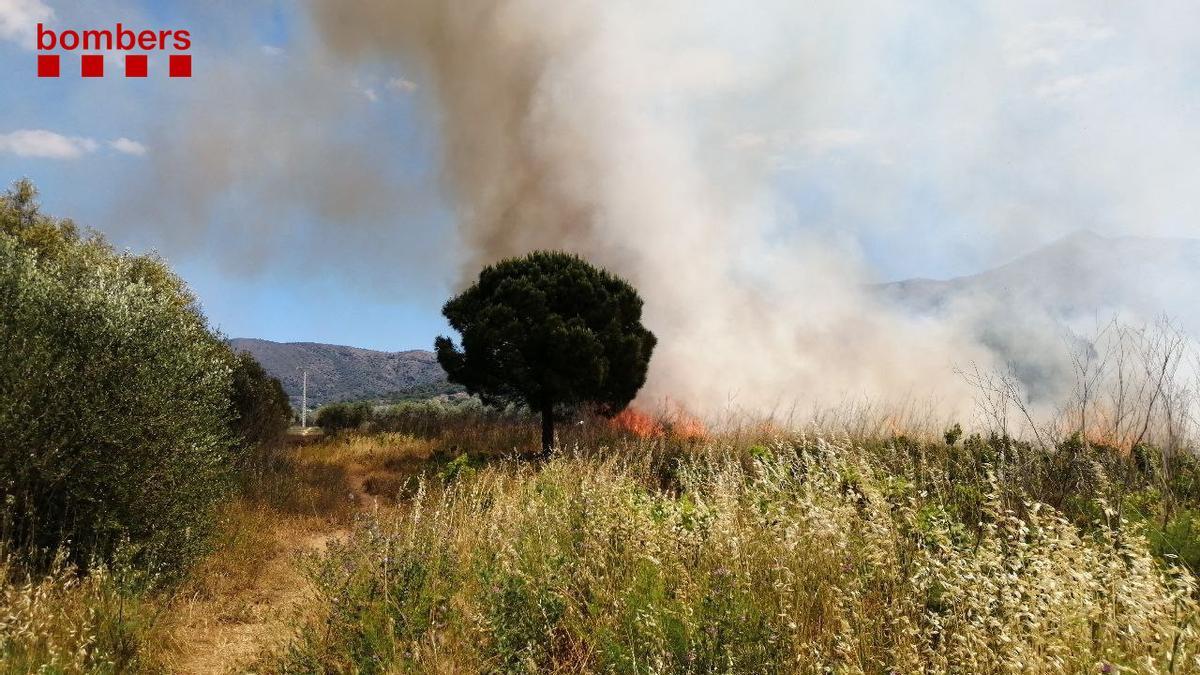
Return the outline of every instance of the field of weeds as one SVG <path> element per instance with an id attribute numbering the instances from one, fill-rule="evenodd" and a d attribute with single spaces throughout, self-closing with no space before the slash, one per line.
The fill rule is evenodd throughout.
<path id="1" fill-rule="evenodd" d="M 0 594 L 0 672 L 127 672 L 868 672 L 1200 672 L 1196 527 L 1200 466 L 1191 455 L 1164 457 L 1067 439 L 1049 450 L 999 437 L 948 433 L 942 439 L 788 434 L 762 427 L 725 434 L 627 416 L 603 427 L 592 421 L 564 432 L 564 446 L 547 461 L 532 461 L 515 426 L 472 421 L 438 433 L 348 432 L 278 450 L 222 511 L 212 551 L 179 583 L 162 589 L 115 563 L 81 575 L 65 562 L 42 576 L 7 568 Z"/>
<path id="2" fill-rule="evenodd" d="M 273 668 L 280 672 L 1188 672 L 1200 670 L 1196 577 L 1171 554 L 1155 555 L 1146 524 L 1117 517 L 1115 507 L 1096 494 L 1094 521 L 1085 522 L 1000 482 L 997 467 L 979 457 L 977 479 L 945 480 L 954 450 L 920 446 L 892 441 L 873 445 L 793 438 L 738 450 L 709 443 L 680 455 L 655 442 L 558 456 L 543 466 L 509 459 L 429 475 L 401 510 L 362 516 L 351 534 L 311 565 L 321 611 Z"/>

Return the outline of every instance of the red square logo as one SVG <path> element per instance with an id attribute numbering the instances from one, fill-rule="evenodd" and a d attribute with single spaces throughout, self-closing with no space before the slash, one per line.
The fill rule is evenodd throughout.
<path id="1" fill-rule="evenodd" d="M 190 78 L 192 74 L 191 69 L 191 55 L 187 54 L 173 54 L 169 56 L 169 76 L 173 78 Z"/>
<path id="2" fill-rule="evenodd" d="M 148 71 L 148 57 L 144 54 L 127 54 L 125 57 L 125 77 L 129 78 L 132 77 L 142 78 L 147 77 Z"/>
<path id="3" fill-rule="evenodd" d="M 94 55 L 90 54 L 81 56 L 81 71 L 82 77 L 88 78 L 103 77 L 104 73 L 104 55 Z"/>
<path id="4" fill-rule="evenodd" d="M 56 78 L 60 76 L 60 57 L 56 54 L 39 54 L 37 60 L 37 72 L 39 78 Z"/>

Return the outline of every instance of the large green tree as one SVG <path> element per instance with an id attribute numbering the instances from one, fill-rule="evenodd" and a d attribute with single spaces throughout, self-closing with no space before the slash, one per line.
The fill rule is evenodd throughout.
<path id="1" fill-rule="evenodd" d="M 270 376 L 249 352 L 241 352 L 234 356 L 232 375 L 231 410 L 233 418 L 232 430 L 236 438 L 249 449 L 267 446 L 281 438 L 291 421 L 293 414 L 290 401 L 279 380 Z"/>
<path id="2" fill-rule="evenodd" d="M 553 446 L 555 409 L 590 404 L 603 414 L 612 415 L 623 409 L 643 386 L 656 337 L 641 324 L 642 300 L 631 284 L 573 254 L 541 251 L 486 267 L 472 286 L 447 302 L 442 310 L 452 328 L 461 334 L 461 350 L 447 336 L 436 339 L 437 358 L 451 380 L 487 402 L 523 402 L 542 415 L 542 451 L 547 454 Z"/>

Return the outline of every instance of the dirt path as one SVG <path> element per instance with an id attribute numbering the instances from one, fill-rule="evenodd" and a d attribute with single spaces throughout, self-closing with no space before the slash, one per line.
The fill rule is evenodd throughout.
<path id="1" fill-rule="evenodd" d="M 282 531 L 279 551 L 266 565 L 253 588 L 240 592 L 237 598 L 215 598 L 209 601 L 186 603 L 180 609 L 185 615 L 178 617 L 182 626 L 175 634 L 184 651 L 177 665 L 177 672 L 191 674 L 244 672 L 263 652 L 282 647 L 286 643 L 297 614 L 305 604 L 311 590 L 307 580 L 297 564 L 302 554 L 323 551 L 330 541 L 348 535 L 348 530 L 332 529 L 328 531 L 305 534 L 300 539 L 285 540 L 295 534 Z"/>
<path id="2" fill-rule="evenodd" d="M 174 638 L 180 652 L 173 661 L 171 671 L 190 675 L 244 672 L 266 653 L 283 647 L 290 639 L 303 609 L 311 604 L 312 588 L 300 565 L 303 554 L 322 553 L 331 542 L 349 536 L 351 530 L 327 520 L 319 529 L 279 526 L 272 532 L 274 539 L 273 552 L 254 579 L 251 587 L 218 593 L 216 597 L 179 602 L 176 607 Z M 372 493 L 371 480 L 379 480 L 380 471 L 369 472 L 357 464 L 347 465 L 346 484 L 357 510 L 376 510 L 382 505 Z M 385 476 L 396 477 L 404 474 L 388 472 Z"/>

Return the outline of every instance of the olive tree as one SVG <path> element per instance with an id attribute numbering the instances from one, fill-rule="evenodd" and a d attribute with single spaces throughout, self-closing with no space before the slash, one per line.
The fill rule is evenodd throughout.
<path id="1" fill-rule="evenodd" d="M 40 214 L 31 185 L 24 180 L 0 199 L 0 348 L 0 532 L 8 541 L 0 544 L 48 555 L 63 546 L 78 563 L 107 558 L 121 548 L 165 575 L 176 574 L 205 550 L 216 504 L 232 484 L 231 385 L 232 353 L 208 326 L 185 284 L 159 258 L 116 252 L 97 235 L 82 236 L 71 223 Z"/>

